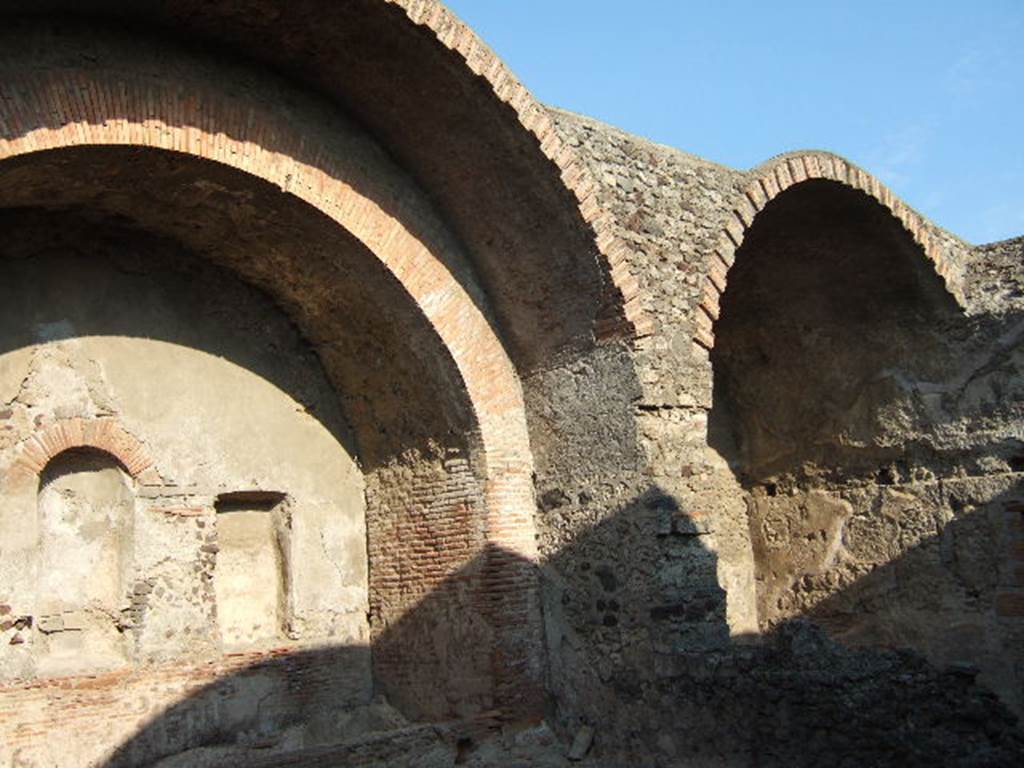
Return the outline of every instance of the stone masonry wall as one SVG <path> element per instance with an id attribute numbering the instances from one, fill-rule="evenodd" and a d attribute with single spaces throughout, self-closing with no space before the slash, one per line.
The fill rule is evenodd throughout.
<path id="1" fill-rule="evenodd" d="M 1001 497 L 1014 489 L 1019 419 L 1017 319 L 980 314 L 968 319 L 898 222 L 870 198 L 827 182 L 809 182 L 766 206 L 747 234 L 730 275 L 711 357 L 716 373 L 711 444 L 727 458 L 746 489 L 758 582 L 758 617 L 762 627 L 810 614 L 848 643 L 917 648 L 936 664 L 971 663 L 1012 708 L 1021 709 L 1021 684 L 1013 651 L 1016 632 L 996 596 L 1019 585 L 999 572 L 1014 535 L 1001 510 Z"/>
<path id="2" fill-rule="evenodd" d="M 714 370 L 705 350 L 689 342 L 700 318 L 707 265 L 713 262 L 738 195 L 743 197 L 744 175 L 555 110 L 556 123 L 601 183 L 600 198 L 615 214 L 656 330 L 634 353 L 635 483 L 631 500 L 585 518 L 564 500 L 557 512 L 573 531 L 565 546 L 546 561 L 546 570 L 559 575 L 561 600 L 546 621 L 566 623 L 557 652 L 583 668 L 560 701 L 567 722 L 595 724 L 601 747 L 621 756 L 656 753 L 666 766 L 690 760 L 745 764 L 811 764 L 827 753 L 843 755 L 854 764 L 907 764 L 900 760 L 937 759 L 1010 765 L 1022 748 L 1006 706 L 1018 706 L 1017 622 L 1007 594 L 1016 590 L 1016 476 L 1008 460 L 1020 414 L 998 395 L 1017 374 L 998 363 L 991 371 L 983 360 L 1004 360 L 1013 326 L 980 319 L 937 324 L 927 331 L 962 349 L 936 352 L 931 364 L 940 367 L 965 354 L 982 377 L 943 369 L 955 382 L 964 376 L 979 388 L 937 422 L 952 426 L 930 431 L 919 409 L 915 428 L 897 424 L 886 450 L 891 458 L 853 482 L 858 470 L 837 459 L 834 470 L 850 482 L 843 486 L 774 483 L 753 488 L 740 455 L 717 439 L 723 395 L 712 391 Z M 874 751 L 856 735 L 875 731 L 850 702 L 877 707 L 909 678 L 917 681 L 900 694 L 898 706 L 915 708 L 930 725 L 934 740 L 909 731 Z M 883 476 L 878 471 L 909 449 L 918 452 L 925 432 L 956 456 L 925 473 L 914 461 Z M 794 368 L 789 386 L 795 406 L 786 423 L 798 426 L 802 392 L 808 405 L 819 402 L 813 371 Z M 946 700 L 991 713 L 993 729 L 957 723 Z M 774 574 L 787 573 L 786 610 L 768 609 L 765 588 Z M 755 394 L 763 381 L 749 359 L 737 370 Z M 779 294 L 797 318 L 810 293 Z M 954 301 L 942 287 L 933 288 L 922 258 L 920 272 L 940 304 Z M 890 258 L 917 259 L 912 244 L 895 248 Z M 778 330 L 780 360 L 789 359 L 787 333 Z M 843 644 L 828 641 L 808 620 L 819 622 Z M 820 347 L 817 358 L 826 367 L 836 352 Z M 960 271 L 969 259 L 954 237 Z M 786 565 L 773 568 L 765 554 L 771 549 Z M 942 594 L 942 606 L 926 605 L 924 595 Z M 760 270 L 773 260 L 748 257 Z M 861 623 L 861 636 L 850 630 L 849 618 Z M 541 492 L 541 519 L 550 518 Z M 959 732 L 973 733 L 969 748 Z M 807 327 L 821 325 L 812 313 Z"/>
<path id="3" fill-rule="evenodd" d="M 750 546 L 742 521 L 746 513 L 728 473 L 712 471 L 717 458 L 706 450 L 707 410 L 710 406 L 711 384 L 706 354 L 691 343 L 703 287 L 703 275 L 709 252 L 715 247 L 728 206 L 742 185 L 742 174 L 669 147 L 657 145 L 582 116 L 554 110 L 556 123 L 585 160 L 600 183 L 599 198 L 614 215 L 620 239 L 630 246 L 630 260 L 639 276 L 645 308 L 655 333 L 641 340 L 635 353 L 635 364 L 643 395 L 633 405 L 646 473 L 660 492 L 672 496 L 675 511 L 692 521 L 681 524 L 702 531 L 704 545 L 715 548 L 718 577 L 727 586 L 729 622 L 738 634 L 754 628 Z"/>

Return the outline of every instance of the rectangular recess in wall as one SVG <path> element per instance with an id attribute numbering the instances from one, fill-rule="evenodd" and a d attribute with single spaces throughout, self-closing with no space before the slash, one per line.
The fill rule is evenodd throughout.
<path id="1" fill-rule="evenodd" d="M 279 508 L 286 497 L 280 493 L 243 491 L 223 494 L 215 502 L 218 548 L 214 581 L 219 626 L 224 647 L 234 648 L 255 646 L 282 639 L 285 616 L 285 561 L 281 539 Z"/>
<path id="2" fill-rule="evenodd" d="M 243 490 L 219 494 L 215 500 L 215 509 L 218 514 L 240 510 L 273 512 L 287 497 L 285 493 L 271 491 Z"/>

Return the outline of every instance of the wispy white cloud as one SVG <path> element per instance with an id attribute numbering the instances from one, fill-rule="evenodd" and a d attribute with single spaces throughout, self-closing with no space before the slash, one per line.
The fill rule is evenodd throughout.
<path id="1" fill-rule="evenodd" d="M 987 39 L 984 44 L 972 44 L 961 49 L 945 72 L 944 83 L 948 95 L 954 100 L 953 105 L 965 108 L 981 96 L 1012 86 L 1008 75 L 1013 72 L 1014 60 L 1019 58 L 1004 47 Z"/>
<path id="2" fill-rule="evenodd" d="M 962 50 L 947 70 L 945 79 L 947 88 L 954 97 L 961 97 L 972 96 L 976 93 L 987 78 L 989 53 L 980 47 L 974 47 Z"/>
<path id="3" fill-rule="evenodd" d="M 868 169 L 891 187 L 906 190 L 912 186 L 914 170 L 926 160 L 934 132 L 930 126 L 923 122 L 901 126 L 882 136 L 877 144 L 868 150 L 865 156 Z"/>
<path id="4" fill-rule="evenodd" d="M 997 241 L 1024 235 L 1024 197 L 1012 200 L 999 202 L 983 210 L 979 218 L 977 230 L 977 235 L 973 238 L 975 242 L 982 243 Z"/>

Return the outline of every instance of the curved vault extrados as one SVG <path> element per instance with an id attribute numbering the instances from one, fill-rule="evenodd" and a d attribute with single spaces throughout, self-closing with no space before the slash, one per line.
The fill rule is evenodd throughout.
<path id="1" fill-rule="evenodd" d="M 714 249 L 709 258 L 699 304 L 696 312 L 693 342 L 698 347 L 709 352 L 715 345 L 714 326 L 720 314 L 721 298 L 726 289 L 729 272 L 735 262 L 736 254 L 759 213 L 772 201 L 794 186 L 816 179 L 831 181 L 861 192 L 877 202 L 902 224 L 942 280 L 947 290 L 963 309 L 965 305 L 962 270 L 947 240 L 952 238 L 929 222 L 892 193 L 879 179 L 838 155 L 820 151 L 798 151 L 773 158 L 750 172 L 743 189 L 731 202 Z"/>

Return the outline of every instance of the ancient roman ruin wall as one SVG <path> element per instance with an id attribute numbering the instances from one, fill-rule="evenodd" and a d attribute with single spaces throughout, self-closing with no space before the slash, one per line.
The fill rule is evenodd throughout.
<path id="1" fill-rule="evenodd" d="M 142 4 L 124 0 L 48 0 L 37 6 L 0 9 L 4 17 L 67 14 L 91 18 L 106 26 L 144 31 L 281 74 L 301 90 L 318 93 L 347 112 L 426 191 L 470 258 L 517 367 L 524 371 L 548 364 L 550 357 L 566 349 L 585 350 L 593 333 L 627 339 L 644 332 L 644 319 L 636 313 L 637 286 L 610 225 L 609 213 L 598 204 L 590 174 L 553 128 L 546 111 L 478 36 L 437 0 L 347 0 L 343 2 L 256 0 L 212 4 L 203 0 L 163 0 Z M 569 296 L 561 287 L 569 282 L 577 288 Z"/>
<path id="2" fill-rule="evenodd" d="M 0 760 L 142 763 L 204 745 L 173 760 L 269 761 L 312 746 L 326 763 L 332 741 L 356 736 L 359 765 L 419 749 L 449 765 L 504 723 L 503 743 L 522 738 L 510 722 L 545 715 L 562 736 L 591 732 L 594 753 L 615 763 L 833 764 L 1014 762 L 1023 745 L 1007 706 L 1018 707 L 1022 588 L 1018 338 L 1020 240 L 973 249 L 922 220 L 865 173 L 827 152 L 794 153 L 744 174 L 538 104 L 472 32 L 434 2 L 184 2 L 102 4 L 138 27 L 12 24 L 0 52 L 0 182 L 6 269 L 26 283 L 25 301 L 64 271 L 115 333 L 87 334 L 58 320 L 25 328 L 34 308 L 7 310 L 16 349 L 44 347 L 39 375 L 14 372 L 0 443 L 28 493 L 1 518 L 23 543 L 12 558 L 0 538 L 0 584 L 54 603 L 26 608 L 0 590 L 0 644 L 19 665 L 0 694 Z M 180 329 L 181 367 L 208 365 L 185 383 L 147 368 L 152 391 L 222 376 L 240 378 L 197 425 L 148 395 L 118 351 L 157 345 L 164 361 L 160 338 L 138 337 L 137 313 L 156 312 L 168 291 L 180 300 L 156 319 Z M 87 612 L 55 602 L 61 549 L 94 553 L 96 578 L 61 599 L 89 603 Z M 362 581 L 348 591 L 334 535 L 351 536 L 366 515 Z M 88 675 L 37 666 L 74 657 L 76 635 L 88 634 L 98 666 Z M 336 445 L 252 436 L 331 421 Z M 209 419 L 225 430 L 212 459 L 193 445 Z M 382 693 L 409 718 L 456 725 L 409 727 L 370 693 Z M 181 570 L 187 595 L 147 571 Z M 81 534 L 57 525 L 70 508 L 85 516 Z M 223 470 L 236 453 L 253 457 L 237 477 Z M 112 376 L 138 406 L 104 393 Z M 174 38 L 218 51 L 215 59 L 176 46 Z M 80 359 L 79 350 L 113 359 L 108 368 Z M 316 493 L 330 514 L 307 512 Z M 254 588 L 245 575 L 275 573 Z M 106 274 L 110 291 L 87 290 Z"/>
<path id="3" fill-rule="evenodd" d="M 989 244 L 974 246 L 966 263 L 964 278 L 964 290 L 967 307 L 972 314 L 984 314 L 1001 315 L 1011 311 L 1018 311 L 1024 299 L 1024 289 L 1019 266 L 1024 249 L 1024 238 L 1019 237 Z"/>
<path id="4" fill-rule="evenodd" d="M 696 325 L 695 341 L 709 350 L 714 344 L 713 324 L 719 315 L 719 301 L 727 283 L 727 275 L 747 231 L 760 211 L 779 195 L 795 185 L 818 179 L 829 180 L 862 192 L 884 206 L 906 229 L 942 278 L 948 291 L 963 304 L 963 275 L 970 247 L 960 239 L 933 224 L 904 203 L 873 175 L 837 155 L 824 152 L 805 151 L 780 155 L 747 173 L 738 193 L 725 200 L 720 212 L 720 232 L 707 261 L 699 314 L 695 315 Z"/>
<path id="5" fill-rule="evenodd" d="M 620 494 L 603 508 L 578 503 L 572 494 L 555 511 L 574 535 L 562 537 L 548 564 L 572 599 L 556 609 L 576 635 L 575 659 L 552 672 L 566 675 L 565 700 L 577 704 L 576 716 L 600 720 L 621 735 L 637 729 L 644 691 L 652 692 L 672 676 L 673 659 L 723 648 L 732 633 L 752 631 L 753 586 L 749 544 L 742 527 L 746 511 L 739 500 L 707 493 L 706 416 L 710 383 L 704 364 L 693 356 L 691 312 L 699 300 L 699 267 L 704 257 L 700 243 L 712 234 L 708 216 L 735 185 L 740 174 L 666 147 L 659 147 L 578 115 L 553 110 L 553 115 L 567 142 L 585 158 L 601 185 L 598 198 L 616 217 L 619 238 L 628 245 L 655 333 L 627 353 L 633 364 L 626 385 L 611 386 L 599 377 L 594 385 L 621 393 L 623 429 L 612 441 L 598 433 L 607 454 L 613 441 L 620 448 L 606 463 L 630 469 L 619 472 Z M 542 532 L 549 513 L 540 494 Z M 636 705 L 623 707 L 623 684 Z M 719 517 L 732 520 L 733 526 L 719 525 Z"/>
<path id="6" fill-rule="evenodd" d="M 1016 363 L 1004 337 L 1015 332 L 1013 319 L 966 315 L 898 221 L 868 197 L 831 182 L 810 181 L 766 207 L 746 235 L 731 273 L 711 356 L 717 379 L 710 437 L 749 491 L 750 526 L 758 577 L 758 618 L 764 630 L 797 616 L 811 616 L 844 643 L 915 648 L 937 665 L 972 664 L 981 669 L 981 680 L 1017 709 L 1021 704 L 1012 653 L 1018 630 L 1003 596 L 1019 587 L 1009 560 L 1019 525 L 1015 515 L 1018 402 L 1014 383 Z"/>
<path id="7" fill-rule="evenodd" d="M 1020 537 L 1015 425 L 1019 423 L 1011 319 L 966 316 L 973 253 L 967 245 L 925 222 L 857 170 L 872 196 L 810 180 L 826 165 L 823 154 L 797 154 L 803 173 L 780 220 L 767 198 L 753 201 L 746 190 L 764 169 L 745 175 L 630 136 L 582 117 L 555 111 L 557 124 L 602 183 L 602 199 L 622 225 L 657 332 L 635 353 L 641 392 L 633 400 L 648 482 L 620 525 L 613 515 L 595 527 L 585 526 L 560 561 L 605 536 L 604 575 L 573 574 L 587 608 L 572 618 L 579 626 L 591 625 L 588 663 L 600 669 L 604 688 L 619 691 L 620 706 L 587 713 L 622 735 L 643 731 L 643 708 L 622 707 L 621 699 L 668 697 L 699 723 L 705 743 L 682 734 L 658 736 L 659 750 L 677 756 L 695 749 L 744 756 L 797 754 L 773 736 L 729 743 L 728 731 L 746 719 L 756 732 L 774 707 L 821 709 L 859 729 L 871 727 L 811 682 L 828 663 L 833 683 L 875 701 L 892 693 L 890 649 L 908 648 L 921 655 L 921 696 L 946 686 L 969 698 L 988 695 L 970 685 L 974 675 L 1013 709 L 1020 707 L 1017 663 L 1019 570 L 1015 553 Z M 723 239 L 731 243 L 733 289 L 724 295 Z M 736 682 L 747 675 L 777 689 L 769 698 Z M 801 658 L 792 644 L 815 643 L 822 659 Z M 830 632 L 831 640 L 806 638 L 808 620 Z M 771 684 L 755 666 L 778 664 Z M 749 243 L 749 225 L 771 233 Z M 614 562 L 613 547 L 629 551 L 628 562 Z M 722 312 L 715 339 L 703 331 Z M 743 229 L 731 235 L 732 219 L 743 215 Z M 701 695 L 702 680 L 713 681 L 714 694 Z M 865 677 L 853 670 L 864 663 L 876 670 Z M 941 674 L 941 669 L 964 669 L 964 678 Z"/>
<path id="8" fill-rule="evenodd" d="M 631 339 L 648 335 L 654 326 L 649 308 L 645 307 L 639 271 L 631 263 L 628 244 L 621 239 L 623 232 L 612 210 L 602 203 L 601 185 L 595 178 L 586 160 L 577 153 L 559 130 L 557 117 L 537 101 L 529 91 L 482 40 L 452 12 L 435 0 L 387 0 L 403 8 L 413 22 L 428 27 L 442 44 L 463 58 L 468 69 L 483 78 L 498 100 L 512 108 L 521 127 L 534 138 L 542 154 L 555 165 L 561 181 L 571 193 L 589 230 L 588 235 L 601 254 L 602 267 L 606 269 L 609 298 L 595 328 L 599 336 Z"/>
<path id="9" fill-rule="evenodd" d="M 34 46 L 29 35 L 6 47 L 4 203 L 9 206 L 74 208 L 86 235 L 110 221 L 184 243 L 271 292 L 301 327 L 344 402 L 354 431 L 349 451 L 367 476 L 372 637 L 381 644 L 375 682 L 415 717 L 445 717 L 499 707 L 536 707 L 540 659 L 536 643 L 530 468 L 518 383 L 489 322 L 471 270 L 426 206 L 416 207 L 418 194 L 366 139 L 345 130 L 344 119 L 253 75 L 163 55 L 157 64 L 141 45 L 92 36 L 85 44 L 74 32 L 42 31 L 47 44 Z M 337 531 L 364 540 L 361 490 L 358 527 L 328 508 L 316 519 L 295 518 L 291 492 L 245 486 L 232 511 L 245 515 L 244 503 L 267 505 L 267 494 L 279 494 L 269 529 L 236 536 L 260 563 L 284 559 L 280 552 L 259 552 L 260 544 L 304 537 L 321 552 L 333 547 Z M 350 597 L 310 586 L 318 580 L 337 584 L 337 570 L 308 559 L 308 577 L 289 576 L 289 596 L 297 591 L 317 609 L 343 610 Z M 290 126 L 330 124 L 334 153 L 305 139 L 291 144 L 279 119 L 260 112 L 269 104 L 291 103 Z M 336 636 L 365 667 L 366 583 L 359 588 L 361 633 L 318 619 L 313 636 Z M 5 632 L 39 635 L 36 612 L 14 604 L 7 594 L 22 582 L 4 584 Z M 200 491 L 180 490 L 172 508 L 208 509 L 217 495 L 204 486 Z M 45 686 L 48 718 L 75 704 L 58 686 Z M 163 75 L 169 66 L 181 78 L 203 84 L 187 103 Z M 179 516 L 185 529 L 204 527 L 200 545 L 213 549 L 209 521 L 198 513 Z M 246 180 L 225 166 L 267 176 L 279 189 Z M 164 160 L 166 151 L 194 151 L 202 160 Z M 459 652 L 467 641 L 477 650 L 474 663 Z M 11 676 L 31 681 L 36 671 L 19 667 Z M 250 430 L 270 415 L 248 413 Z M 155 711 L 174 702 L 156 698 L 146 704 Z M 338 236 L 332 218 L 356 233 Z M 25 723 L 15 714 L 4 724 L 16 729 Z M 393 219 L 388 208 L 399 196 L 402 202 Z M 211 723 L 200 717 L 193 739 Z M 171 468 L 182 474 L 187 455 Z M 312 454 L 329 461 L 333 449 Z M 312 477 L 321 467 L 307 462 Z M 287 698 L 279 705 L 294 715 Z M 33 65 L 31 51 L 44 52 Z"/>

